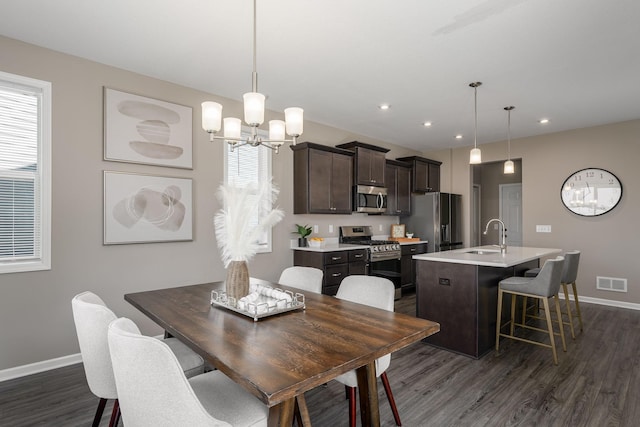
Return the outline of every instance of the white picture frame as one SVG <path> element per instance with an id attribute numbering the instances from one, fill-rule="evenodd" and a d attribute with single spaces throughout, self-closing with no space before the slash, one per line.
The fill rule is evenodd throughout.
<path id="1" fill-rule="evenodd" d="M 188 169 L 193 169 L 193 151 L 192 132 L 193 108 L 104 87 L 104 160 Z"/>
<path id="2" fill-rule="evenodd" d="M 104 171 L 104 245 L 141 243 L 193 241 L 193 196 L 192 179 L 128 173 L 122 172 Z"/>

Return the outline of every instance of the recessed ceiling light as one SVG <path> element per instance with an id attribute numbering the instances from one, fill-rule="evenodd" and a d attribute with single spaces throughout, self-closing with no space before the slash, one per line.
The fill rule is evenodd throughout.
<path id="1" fill-rule="evenodd" d="M 546 118 L 542 118 L 544 119 L 540 119 L 538 122 L 541 124 L 545 124 L 549 123 L 550 120 Z"/>
<path id="2" fill-rule="evenodd" d="M 423 121 L 423 126 L 426 127 L 430 127 L 432 126 L 432 122 L 430 121 L 425 121 L 424 123 Z"/>
<path id="3" fill-rule="evenodd" d="M 455 139 L 462 139 L 463 137 L 463 135 L 459 134 L 455 136 Z"/>
<path id="4" fill-rule="evenodd" d="M 379 109 L 384 110 L 388 110 L 392 107 L 388 104 L 381 104 L 380 106 L 379 104 Z"/>

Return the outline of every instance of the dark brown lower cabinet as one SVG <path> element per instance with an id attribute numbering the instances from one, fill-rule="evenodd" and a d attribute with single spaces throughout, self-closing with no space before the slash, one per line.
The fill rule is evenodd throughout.
<path id="1" fill-rule="evenodd" d="M 435 346 L 476 358 L 480 357 L 495 347 L 498 285 L 500 280 L 516 275 L 522 275 L 527 269 L 538 267 L 539 261 L 535 260 L 520 264 L 513 267 L 501 268 L 453 263 L 418 260 L 417 265 L 416 290 L 416 312 L 418 317 L 434 321 L 440 323 L 440 332 L 425 339 L 424 341 Z M 506 300 L 503 309 L 503 317 L 508 316 L 510 304 Z"/>
<path id="2" fill-rule="evenodd" d="M 401 245 L 401 283 L 402 293 L 405 294 L 415 291 L 416 275 L 416 261 L 412 259 L 413 255 L 422 254 L 427 252 L 427 243 L 419 243 L 415 244 L 405 244 Z"/>
<path id="3" fill-rule="evenodd" d="M 322 293 L 328 295 L 335 295 L 343 278 L 350 275 L 361 274 L 367 274 L 366 267 L 366 249 L 356 249 L 328 252 L 315 252 L 298 250 L 294 251 L 294 265 L 299 266 L 305 266 L 317 268 L 323 270 L 323 288 Z"/>

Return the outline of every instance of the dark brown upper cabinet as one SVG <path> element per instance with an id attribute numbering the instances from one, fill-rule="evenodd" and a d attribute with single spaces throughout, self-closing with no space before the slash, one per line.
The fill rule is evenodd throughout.
<path id="1" fill-rule="evenodd" d="M 337 148 L 349 150 L 355 152 L 355 157 L 354 180 L 356 185 L 361 185 L 385 187 L 385 169 L 386 153 L 390 150 L 388 149 L 356 141 L 337 145 Z"/>
<path id="2" fill-rule="evenodd" d="M 411 163 L 412 167 L 412 192 L 417 193 L 440 192 L 440 168 L 441 162 L 417 156 L 410 156 L 408 157 L 397 158 L 396 160 Z"/>
<path id="3" fill-rule="evenodd" d="M 293 174 L 294 178 L 294 214 L 352 214 L 352 198 L 353 152 L 319 144 L 305 142 L 290 147 L 294 152 Z"/>
<path id="4" fill-rule="evenodd" d="M 387 215 L 397 215 L 399 216 L 411 214 L 411 164 L 392 160 L 386 160 L 386 167 L 385 180 L 387 187 Z"/>

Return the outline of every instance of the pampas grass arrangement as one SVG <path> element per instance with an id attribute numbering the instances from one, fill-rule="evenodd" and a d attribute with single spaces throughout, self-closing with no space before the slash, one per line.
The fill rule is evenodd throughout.
<path id="1" fill-rule="evenodd" d="M 283 211 L 272 207 L 279 192 L 276 186 L 270 180 L 261 184 L 251 183 L 245 186 L 239 186 L 232 184 L 221 185 L 217 195 L 223 207 L 214 217 L 215 233 L 222 260 L 227 270 L 225 285 L 227 295 L 238 300 L 249 293 L 249 275 L 247 263 L 258 251 L 260 238 L 266 230 L 279 222 L 285 216 Z M 267 215 L 259 215 L 265 211 Z"/>
<path id="2" fill-rule="evenodd" d="M 251 183 L 245 186 L 239 186 L 232 184 L 221 185 L 217 194 L 218 198 L 223 206 L 214 216 L 215 234 L 223 263 L 227 268 L 231 261 L 249 261 L 257 252 L 259 248 L 259 240 L 262 234 L 271 227 L 281 221 L 284 216 L 283 210 L 272 208 L 279 194 L 279 190 L 270 180 L 261 184 Z M 266 215 L 259 216 L 261 212 L 267 212 Z M 259 222 L 255 224 L 256 218 L 260 218 Z"/>

